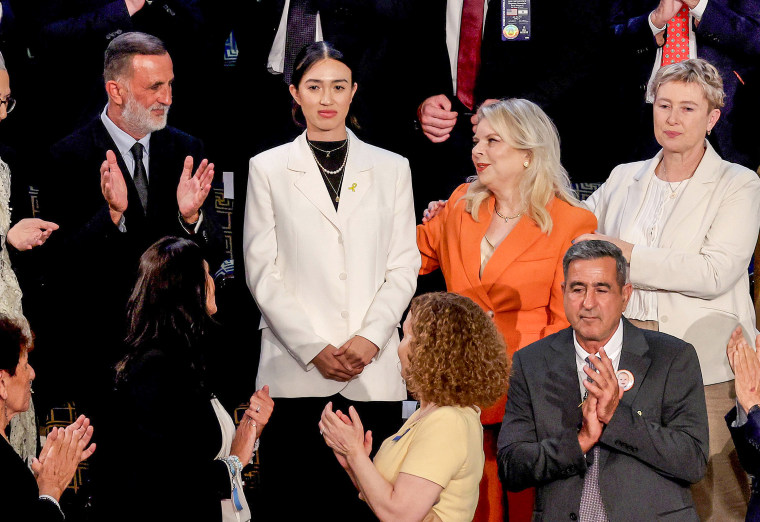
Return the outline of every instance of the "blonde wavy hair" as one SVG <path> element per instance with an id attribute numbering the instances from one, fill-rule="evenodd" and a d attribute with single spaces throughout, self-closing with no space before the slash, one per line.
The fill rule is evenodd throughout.
<path id="1" fill-rule="evenodd" d="M 551 217 L 546 207 L 553 196 L 575 206 L 581 206 L 571 187 L 569 176 L 560 161 L 560 146 L 559 137 L 555 126 L 551 120 L 539 106 L 528 99 L 501 99 L 493 104 L 481 106 L 478 111 L 479 120 L 484 118 L 507 144 L 515 149 L 530 151 L 530 164 L 525 170 L 520 186 L 522 200 L 527 204 L 526 214 L 533 219 L 544 233 L 549 234 L 553 225 Z M 473 217 L 474 221 L 479 221 L 478 215 L 481 205 L 494 194 L 475 177 L 471 177 L 467 192 L 461 199 L 466 202 L 466 209 Z"/>
<path id="2" fill-rule="evenodd" d="M 478 305 L 468 298 L 454 293 L 436 292 L 418 296 L 412 302 L 410 311 L 412 335 L 410 340 L 409 363 L 405 376 L 409 390 L 418 399 L 432 402 L 439 406 L 490 406 L 506 393 L 510 366 L 506 353 L 505 341 L 493 322 Z"/>

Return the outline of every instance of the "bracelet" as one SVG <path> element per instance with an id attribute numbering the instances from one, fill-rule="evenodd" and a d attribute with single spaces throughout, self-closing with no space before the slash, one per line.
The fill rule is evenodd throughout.
<path id="1" fill-rule="evenodd" d="M 60 513 L 64 520 L 65 520 L 65 515 L 62 510 L 59 503 L 56 499 L 49 495 L 44 494 L 39 496 L 39 499 L 51 502 L 57 507 Z"/>

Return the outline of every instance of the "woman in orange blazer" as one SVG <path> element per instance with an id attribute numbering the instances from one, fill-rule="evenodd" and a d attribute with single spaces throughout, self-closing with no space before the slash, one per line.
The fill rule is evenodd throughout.
<path id="1" fill-rule="evenodd" d="M 562 287 L 562 258 L 574 238 L 595 230 L 597 223 L 593 213 L 581 208 L 570 187 L 569 178 L 560 163 L 559 141 L 555 126 L 544 112 L 532 102 L 521 99 L 507 99 L 480 108 L 472 155 L 478 178 L 457 188 L 437 215 L 417 228 L 417 241 L 422 257 L 421 275 L 441 268 L 448 290 L 470 297 L 491 316 L 506 340 L 508 354 L 568 326 L 563 307 Z M 475 520 L 502 521 L 503 515 L 502 491 L 497 472 L 496 443 L 506 400 L 506 393 L 497 404 L 482 411 L 486 463 Z M 533 495 L 531 490 L 510 497 L 510 518 L 512 522 L 531 519 Z"/>

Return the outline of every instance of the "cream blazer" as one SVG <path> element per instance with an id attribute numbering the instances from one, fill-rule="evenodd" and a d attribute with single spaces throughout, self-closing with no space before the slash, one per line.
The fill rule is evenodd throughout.
<path id="1" fill-rule="evenodd" d="M 634 246 L 630 264 L 630 278 L 634 287 L 657 290 L 657 312 L 660 330 L 691 343 L 697 350 L 705 386 L 734 379 L 724 350 L 731 333 L 739 323 L 752 347 L 757 334 L 755 313 L 749 290 L 748 266 L 754 251 L 760 227 L 760 178 L 748 168 L 722 160 L 707 141 L 706 152 L 693 177 L 679 197 L 671 215 L 663 226 L 658 247 Z M 605 183 L 583 203 L 597 216 L 599 233 L 629 240 L 635 219 L 643 204 L 649 184 L 662 157 L 662 150 L 652 160 L 620 165 L 614 169 Z"/>
<path id="2" fill-rule="evenodd" d="M 247 283 L 262 313 L 260 328 L 262 332 L 260 363 L 256 387 L 268 384 L 273 397 L 320 397 L 337 393 L 356 401 L 403 400 L 407 391 L 399 371 L 397 348 L 399 341 L 397 325 L 416 288 L 416 280 L 421 261 L 416 242 L 410 167 L 406 159 L 393 153 L 364 143 L 349 131 L 349 150 L 337 213 L 334 207 L 307 142 L 305 132 L 292 142 L 261 153 L 250 160 L 243 240 Z M 338 347 L 355 335 L 364 336 L 381 349 L 360 375 L 347 383 L 325 379 L 310 361 L 329 344 Z"/>

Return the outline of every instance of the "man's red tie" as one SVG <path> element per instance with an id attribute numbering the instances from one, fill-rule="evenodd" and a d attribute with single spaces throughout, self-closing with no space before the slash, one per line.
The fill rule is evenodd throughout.
<path id="1" fill-rule="evenodd" d="M 689 9 L 685 4 L 667 24 L 666 41 L 663 47 L 662 62 L 662 66 L 680 62 L 689 59 Z"/>
<path id="2" fill-rule="evenodd" d="M 483 20 L 484 9 L 483 0 L 464 0 L 462 13 L 457 68 L 457 97 L 464 105 L 471 109 L 474 105 L 474 91 L 476 79 L 480 65 L 480 52 L 482 40 Z"/>

